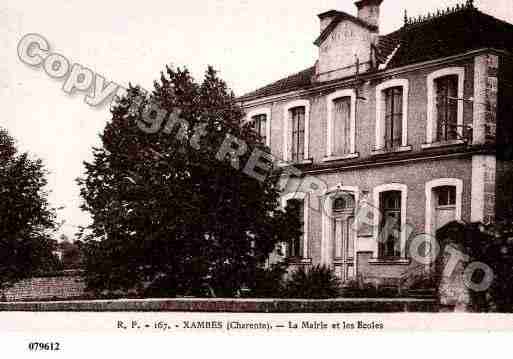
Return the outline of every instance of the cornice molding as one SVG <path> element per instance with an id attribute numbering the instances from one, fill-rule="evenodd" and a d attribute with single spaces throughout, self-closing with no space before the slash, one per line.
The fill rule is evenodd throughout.
<path id="1" fill-rule="evenodd" d="M 483 53 L 491 53 L 501 55 L 513 56 L 513 53 L 507 51 L 491 48 L 484 48 L 480 49 L 474 50 L 465 53 L 419 63 L 407 65 L 401 67 L 382 70 L 373 72 L 363 73 L 359 75 L 359 81 L 375 80 L 394 75 L 398 75 L 417 70 L 427 69 L 438 66 L 442 64 L 470 58 Z M 291 91 L 271 96 L 256 98 L 244 101 L 237 101 L 245 108 L 253 107 L 275 102 L 289 101 L 292 99 L 298 99 L 323 91 L 331 91 L 337 89 L 341 89 L 345 86 L 354 86 L 355 76 L 347 77 L 327 83 L 314 84 L 304 89 Z"/>

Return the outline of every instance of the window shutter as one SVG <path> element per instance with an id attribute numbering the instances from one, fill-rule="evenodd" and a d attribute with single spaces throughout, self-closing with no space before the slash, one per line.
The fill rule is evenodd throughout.
<path id="1" fill-rule="evenodd" d="M 350 153 L 350 128 L 351 106 L 351 97 L 343 97 L 333 101 L 333 131 L 332 135 L 333 151 L 334 155 L 342 155 Z"/>

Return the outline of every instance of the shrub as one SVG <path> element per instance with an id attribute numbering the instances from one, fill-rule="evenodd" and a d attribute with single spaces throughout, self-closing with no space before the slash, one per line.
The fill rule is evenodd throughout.
<path id="1" fill-rule="evenodd" d="M 251 289 L 248 294 L 252 297 L 259 298 L 279 298 L 283 295 L 285 287 L 284 276 L 286 272 L 286 265 L 282 263 L 278 263 L 269 267 L 256 269 L 255 280 Z"/>
<path id="2" fill-rule="evenodd" d="M 322 299 L 333 298 L 340 296 L 341 284 L 331 268 L 323 266 L 316 266 L 308 270 L 302 268 L 292 273 L 290 277 L 286 282 L 284 296 L 288 298 Z"/>

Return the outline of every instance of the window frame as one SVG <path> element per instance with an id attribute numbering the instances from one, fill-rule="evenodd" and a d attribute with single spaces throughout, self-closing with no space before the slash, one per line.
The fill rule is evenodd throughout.
<path id="1" fill-rule="evenodd" d="M 462 100 L 464 97 L 465 71 L 465 67 L 448 67 L 430 73 L 427 77 L 427 109 L 426 138 L 426 143 L 421 147 L 426 148 L 430 147 L 434 144 L 441 144 L 454 142 L 459 143 L 463 142 L 462 140 L 442 141 L 436 141 L 437 116 L 436 101 L 436 92 L 435 90 L 436 80 L 442 77 L 453 75 L 457 75 L 458 79 L 457 98 L 459 99 L 457 105 L 457 136 L 461 138 L 463 134 L 463 121 L 464 101 Z"/>
<path id="2" fill-rule="evenodd" d="M 356 150 L 356 100 L 356 91 L 353 89 L 341 89 L 330 94 L 326 97 L 327 105 L 327 129 L 326 156 L 325 161 L 353 158 L 358 157 Z M 350 97 L 350 114 L 349 153 L 344 155 L 335 155 L 334 152 L 335 145 L 333 142 L 334 120 L 333 113 L 334 101 L 346 97 Z"/>
<path id="3" fill-rule="evenodd" d="M 289 112 L 291 119 L 292 126 L 291 127 L 291 132 L 289 135 L 289 140 L 291 140 L 291 148 L 290 153 L 292 162 L 299 162 L 304 159 L 305 151 L 304 141 L 305 131 L 305 108 L 302 106 L 298 107 L 290 108 Z"/>
<path id="4" fill-rule="evenodd" d="M 434 193 L 436 193 L 436 196 L 435 209 L 451 208 L 455 209 L 456 205 L 456 187 L 454 186 L 441 186 L 434 188 Z M 447 203 L 441 204 L 441 199 L 443 199 L 447 201 Z M 441 196 L 443 193 L 444 197 L 442 198 Z M 452 198 L 452 195 L 454 195 L 454 198 Z"/>
<path id="5" fill-rule="evenodd" d="M 385 116 L 384 114 L 385 121 L 384 132 L 385 136 L 384 145 L 385 150 L 389 150 L 392 151 L 398 147 L 401 147 L 402 143 L 402 127 L 404 115 L 402 112 L 402 97 L 403 87 L 390 87 L 384 90 L 385 104 Z M 401 136 L 398 138 L 394 138 L 395 127 L 394 124 L 398 121 L 396 120 L 400 120 L 397 127 L 400 127 L 401 131 L 400 132 Z M 401 110 L 396 112 L 396 106 L 400 101 Z M 399 145 L 394 145 L 394 140 L 399 140 Z M 390 132 L 391 136 L 390 139 L 386 134 Z M 388 141 L 393 142 L 388 146 Z M 390 129 L 388 128 L 390 125 Z"/>
<path id="6" fill-rule="evenodd" d="M 395 259 L 399 261 L 407 259 L 406 256 L 406 244 L 408 233 L 406 222 L 406 218 L 408 205 L 407 198 L 408 189 L 407 185 L 398 183 L 388 183 L 390 184 L 385 184 L 374 187 L 373 192 L 373 202 L 378 215 L 373 215 L 373 234 L 374 246 L 373 257 L 379 260 L 384 260 L 392 262 L 395 260 L 387 260 L 389 259 L 379 257 L 379 239 L 380 223 L 382 215 L 381 210 L 380 202 L 381 192 L 397 191 L 401 193 L 401 203 L 400 226 L 401 230 L 400 235 L 400 257 Z"/>
<path id="7" fill-rule="evenodd" d="M 425 233 L 434 236 L 435 234 L 431 233 L 432 226 L 433 220 L 434 198 L 433 194 L 435 189 L 439 187 L 447 186 L 456 187 L 455 220 L 461 220 L 462 210 L 463 180 L 456 178 L 438 178 L 425 183 L 425 196 L 426 200 L 425 205 Z"/>
<path id="8" fill-rule="evenodd" d="M 253 117 L 261 115 L 265 115 L 266 117 L 266 138 L 265 145 L 269 148 L 271 144 L 271 109 L 269 108 L 257 108 L 259 109 L 254 109 L 247 113 L 246 116 L 245 122 L 249 122 L 248 123 L 253 121 Z"/>
<path id="9" fill-rule="evenodd" d="M 436 121 L 435 138 L 435 142 L 450 142 L 458 139 L 458 132 L 457 117 L 458 111 L 457 107 L 458 101 L 450 98 L 452 89 L 457 93 L 454 95 L 457 99 L 458 75 L 446 75 L 448 76 L 439 77 L 434 80 L 434 87 L 435 105 L 436 112 L 434 115 Z M 454 132 L 451 130 L 450 125 L 456 125 L 456 128 Z M 443 99 L 442 103 L 437 102 L 441 99 Z M 441 118 L 445 124 L 440 123 Z M 444 112 L 440 112 L 441 107 Z M 457 112 L 453 118 L 454 112 Z M 450 138 L 454 136 L 456 138 Z M 454 84 L 454 79 L 456 80 Z"/>
<path id="10" fill-rule="evenodd" d="M 305 119 L 304 142 L 304 152 L 303 159 L 299 161 L 299 163 L 306 162 L 310 162 L 309 151 L 309 142 L 310 108 L 310 102 L 307 100 L 296 100 L 290 102 L 285 105 L 283 114 L 284 122 L 283 147 L 283 156 L 285 162 L 290 162 L 292 158 L 292 145 L 291 147 L 292 128 L 291 121 L 292 123 L 291 110 L 298 107 L 304 107 L 305 111 Z"/>
<path id="11" fill-rule="evenodd" d="M 408 145 L 408 119 L 409 79 L 392 79 L 376 85 L 376 113 L 375 136 L 375 146 L 373 152 L 377 153 L 386 152 L 404 151 L 411 150 L 411 146 Z M 385 90 L 396 87 L 402 87 L 403 92 L 402 97 L 402 123 L 401 130 L 402 128 L 401 144 L 398 148 L 392 149 L 385 149 L 385 119 L 386 103 Z"/>
<path id="12" fill-rule="evenodd" d="M 301 257 L 295 257 L 290 259 L 298 259 L 302 261 L 308 260 L 309 240 L 309 235 L 308 231 L 309 227 L 309 200 L 310 196 L 308 193 L 300 192 L 291 192 L 281 197 L 281 207 L 285 210 L 287 206 L 287 202 L 290 200 L 303 200 L 303 212 L 304 210 L 303 218 L 304 222 L 303 229 L 303 246 L 302 250 Z"/>

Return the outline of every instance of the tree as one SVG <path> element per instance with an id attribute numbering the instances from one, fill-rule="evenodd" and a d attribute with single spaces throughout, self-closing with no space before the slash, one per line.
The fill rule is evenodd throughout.
<path id="1" fill-rule="evenodd" d="M 80 242 L 76 241 L 71 241 L 67 235 L 63 234 L 60 237 L 60 242 L 58 243 L 58 247 L 61 253 L 61 259 L 60 261 L 63 269 L 67 270 L 74 269 L 79 269 L 81 266 L 82 256 L 80 248 Z"/>
<path id="2" fill-rule="evenodd" d="M 166 74 L 162 73 L 159 81 L 154 82 L 154 91 L 146 97 L 139 87 L 130 87 L 126 96 L 120 99 L 112 109 L 112 119 L 106 126 L 101 137 L 103 147 L 94 149 L 94 161 L 85 164 L 86 176 L 78 181 L 84 201 L 83 208 L 91 213 L 93 222 L 84 236 L 87 280 L 90 288 L 98 290 L 120 290 L 151 283 L 151 295 L 199 294 L 200 288 L 208 288 L 217 295 L 231 296 L 244 284 L 253 281 L 258 268 L 263 264 L 278 243 L 299 236 L 299 222 L 289 213 L 279 209 L 278 175 L 272 174 L 260 180 L 246 174 L 231 160 L 218 157 L 219 150 L 229 135 L 244 142 L 248 149 L 239 159 L 240 164 L 246 163 L 253 150 L 268 151 L 249 124 L 243 124 L 243 111 L 236 103 L 234 96 L 212 68 L 207 69 L 202 83 L 195 82 L 187 70 L 166 68 Z M 157 122 L 160 113 L 175 114 L 180 111 L 180 122 L 175 115 Z M 151 127 L 145 115 L 151 112 Z"/>
<path id="3" fill-rule="evenodd" d="M 5 286 L 31 275 L 38 271 L 54 270 L 56 261 L 52 254 L 53 246 L 51 235 L 56 226 L 55 219 L 55 212 L 49 205 L 47 198 L 48 194 L 45 190 L 47 173 L 40 159 L 31 159 L 28 153 L 21 153 L 16 149 L 14 141 L 5 129 L 0 129 L 0 287 Z"/>
<path id="4" fill-rule="evenodd" d="M 461 252 L 460 260 L 465 260 L 466 264 L 465 270 L 472 269 L 471 265 L 475 266 L 472 271 L 456 273 L 460 276 L 459 281 L 464 283 L 469 296 L 469 309 L 478 312 L 492 311 L 513 313 L 513 222 L 508 220 L 485 224 L 479 222 L 465 223 L 454 221 L 447 224 L 437 231 L 437 238 L 441 246 L 440 253 L 444 253 L 447 246 L 451 246 Z M 436 264 L 436 279 L 441 283 L 447 260 L 440 256 Z"/>

